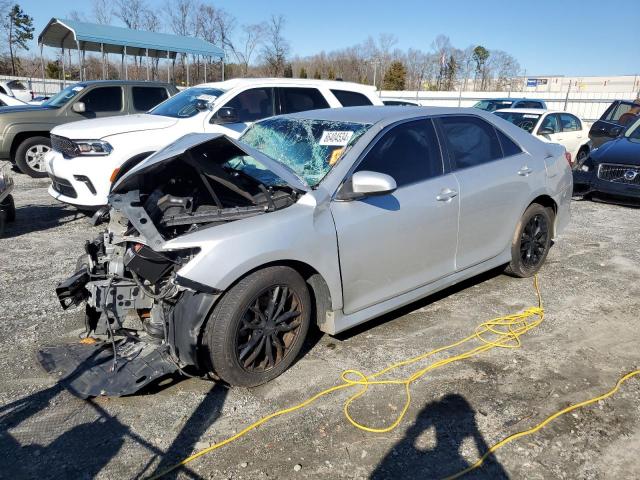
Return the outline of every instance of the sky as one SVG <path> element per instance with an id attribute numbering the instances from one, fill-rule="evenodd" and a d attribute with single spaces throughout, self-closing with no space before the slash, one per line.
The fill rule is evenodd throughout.
<path id="1" fill-rule="evenodd" d="M 459 0 L 446 1 L 392 0 L 381 1 L 339 0 L 306 1 L 302 0 L 206 0 L 216 6 L 221 7 L 235 16 L 239 25 L 255 23 L 268 19 L 272 14 L 283 14 L 287 21 L 284 33 L 291 46 L 291 54 L 303 56 L 343 48 L 363 42 L 367 37 L 387 33 L 396 35 L 399 49 L 418 48 L 428 52 L 437 34 L 448 35 L 456 48 L 479 45 L 508 52 L 517 59 L 527 76 L 554 75 L 578 76 L 640 75 L 640 27 L 637 21 L 638 0 L 620 0 L 612 3 L 599 0 L 537 0 L 533 1 Z M 36 38 L 51 17 L 65 18 L 73 9 L 91 16 L 91 2 L 87 0 L 80 2 L 41 0 L 16 0 L 34 19 Z M 147 0 L 148 6 L 162 11 L 166 0 Z"/>

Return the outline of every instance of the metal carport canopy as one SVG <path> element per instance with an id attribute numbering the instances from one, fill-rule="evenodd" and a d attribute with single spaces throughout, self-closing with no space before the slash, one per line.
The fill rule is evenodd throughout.
<path id="1" fill-rule="evenodd" d="M 72 49 L 110 53 L 124 53 L 126 47 L 126 54 L 164 58 L 175 58 L 177 53 L 214 57 L 224 60 L 224 50 L 204 40 L 198 38 L 136 30 L 120 27 L 82 22 L 72 20 L 52 18 L 37 39 L 39 44 L 57 48 Z"/>

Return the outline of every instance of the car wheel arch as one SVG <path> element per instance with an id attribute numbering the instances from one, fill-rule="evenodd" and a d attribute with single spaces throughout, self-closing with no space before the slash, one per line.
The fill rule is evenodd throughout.
<path id="1" fill-rule="evenodd" d="M 18 148 L 24 141 L 32 137 L 41 136 L 46 137 L 50 137 L 50 131 L 39 131 L 35 131 L 19 132 L 15 134 L 11 144 L 10 151 L 10 158 L 12 162 L 15 162 L 15 155 Z"/>
<path id="2" fill-rule="evenodd" d="M 551 210 L 555 219 L 558 210 L 558 206 L 556 202 L 550 195 L 546 194 L 541 194 L 534 198 L 522 211 L 521 216 L 525 214 L 523 213 L 533 204 L 538 204 L 542 206 Z M 555 235 L 555 220 L 552 226 L 552 239 Z"/>
<path id="3" fill-rule="evenodd" d="M 331 293 L 328 284 L 322 275 L 312 266 L 304 262 L 296 260 L 281 260 L 263 264 L 247 271 L 235 280 L 209 305 L 206 317 L 199 325 L 199 329 L 197 347 L 200 353 L 197 357 L 200 364 L 201 362 L 202 349 L 206 347 L 203 342 L 203 336 L 210 314 L 227 292 L 243 279 L 256 272 L 270 267 L 279 266 L 283 266 L 290 267 L 303 277 L 308 287 L 312 305 L 312 319 L 322 331 L 322 324 L 327 321 L 328 312 L 333 311 Z"/>

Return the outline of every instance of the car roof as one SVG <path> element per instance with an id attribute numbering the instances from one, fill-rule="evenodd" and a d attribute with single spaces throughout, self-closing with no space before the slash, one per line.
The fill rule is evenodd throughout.
<path id="1" fill-rule="evenodd" d="M 564 113 L 576 116 L 578 116 L 570 112 L 555 110 L 544 109 L 526 108 L 513 108 L 509 109 L 498 109 L 493 113 L 500 112 L 513 113 L 536 114 L 542 115 L 545 114 L 549 114 Z"/>
<path id="2" fill-rule="evenodd" d="M 514 102 L 519 101 L 533 101 L 540 102 L 544 103 L 544 99 L 530 98 L 502 97 L 504 98 L 486 98 L 478 100 L 479 101 L 510 101 Z"/>
<path id="3" fill-rule="evenodd" d="M 357 84 L 359 83 L 331 80 L 309 79 L 289 78 L 236 78 L 219 82 L 212 82 L 199 84 L 193 86 L 200 87 L 206 87 L 219 88 L 225 90 L 229 90 L 237 87 L 256 84 L 273 84 L 286 85 L 309 86 L 323 86 L 332 89 L 358 91 L 375 92 L 376 87 L 371 85 Z"/>
<path id="4" fill-rule="evenodd" d="M 323 109 L 306 111 L 282 115 L 280 117 L 297 119 L 318 120 L 363 123 L 371 124 L 382 123 L 387 124 L 406 119 L 437 115 L 457 114 L 466 115 L 489 116 L 486 112 L 458 107 L 431 107 L 409 106 L 360 106 L 356 107 L 349 107 L 334 109 Z"/>
<path id="5" fill-rule="evenodd" d="M 164 86 L 171 85 L 170 83 L 154 81 L 136 80 L 95 80 L 91 81 L 85 81 L 77 82 L 74 84 L 69 84 L 72 85 L 84 86 L 101 85 L 145 85 Z"/>

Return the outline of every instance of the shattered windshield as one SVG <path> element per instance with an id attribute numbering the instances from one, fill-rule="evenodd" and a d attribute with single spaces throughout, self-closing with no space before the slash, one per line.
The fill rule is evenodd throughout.
<path id="1" fill-rule="evenodd" d="M 312 188 L 322 180 L 335 164 L 339 162 L 345 151 L 359 139 L 369 128 L 370 124 L 336 121 L 284 118 L 275 117 L 255 124 L 244 133 L 240 140 L 290 168 Z M 229 160 L 228 166 L 242 171 L 262 181 L 269 175 L 260 164 L 247 155 Z"/>
<path id="2" fill-rule="evenodd" d="M 192 87 L 181 92 L 163 102 L 147 113 L 150 114 L 178 118 L 186 118 L 193 117 L 201 111 L 206 108 L 206 104 L 212 102 L 225 92 L 221 89 L 205 87 Z"/>

